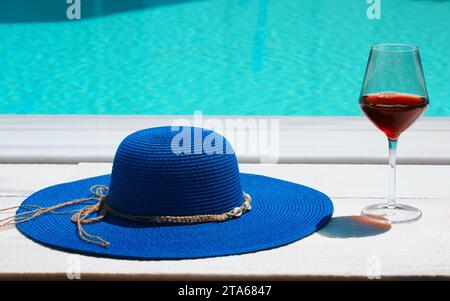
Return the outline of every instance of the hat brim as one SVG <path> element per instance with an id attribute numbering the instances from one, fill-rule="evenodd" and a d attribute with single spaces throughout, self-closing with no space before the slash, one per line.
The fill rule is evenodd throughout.
<path id="1" fill-rule="evenodd" d="M 132 259 L 186 259 L 241 254 L 274 248 L 294 242 L 311 234 L 326 224 L 331 218 L 333 211 L 332 202 L 325 194 L 305 186 L 273 178 L 257 175 L 240 173 L 243 190 L 252 196 L 252 210 L 238 218 L 223 222 L 186 225 L 155 225 L 130 221 L 107 215 L 102 221 L 83 226 L 89 234 L 100 236 L 111 243 L 107 248 L 85 242 L 79 238 L 75 225 L 70 218 L 70 214 L 45 214 L 27 222 L 18 224 L 17 228 L 26 236 L 39 243 L 62 250 L 91 255 Z M 63 202 L 90 196 L 89 188 L 94 184 L 109 185 L 110 175 L 105 175 L 49 187 L 35 193 L 26 199 L 21 205 L 52 206 Z M 77 206 L 71 206 L 70 210 L 77 209 Z M 59 210 L 67 212 L 68 208 L 63 208 Z M 22 207 L 17 213 L 25 211 Z"/>

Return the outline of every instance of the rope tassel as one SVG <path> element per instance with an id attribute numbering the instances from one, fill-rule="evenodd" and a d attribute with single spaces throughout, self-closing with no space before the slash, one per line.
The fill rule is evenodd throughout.
<path id="1" fill-rule="evenodd" d="M 78 235 L 83 241 L 101 246 L 107 248 L 110 243 L 99 236 L 92 235 L 86 232 L 82 225 L 95 223 L 102 220 L 106 214 L 110 214 L 122 218 L 133 221 L 153 223 L 159 224 L 164 223 L 191 224 L 209 222 L 219 222 L 239 217 L 246 212 L 251 210 L 251 199 L 250 195 L 244 192 L 244 202 L 242 205 L 222 214 L 212 214 L 184 216 L 137 216 L 124 214 L 116 211 L 107 205 L 106 198 L 109 187 L 102 185 L 93 185 L 90 189 L 93 196 L 74 200 L 47 207 L 31 205 L 23 205 L 0 209 L 0 213 L 9 213 L 10 210 L 24 209 L 28 210 L 0 220 L 0 230 L 12 227 L 18 224 L 26 222 L 45 214 L 73 214 L 71 220 L 76 224 Z M 86 205 L 80 209 L 68 211 L 57 211 L 58 209 L 83 203 L 93 201 L 96 203 Z"/>
<path id="2" fill-rule="evenodd" d="M 82 240 L 99 245 L 106 248 L 110 243 L 100 237 L 88 234 L 83 228 L 83 225 L 93 223 L 101 220 L 106 213 L 105 210 L 100 210 L 107 207 L 102 206 L 106 196 L 105 192 L 108 191 L 108 187 L 101 185 L 95 185 L 90 188 L 90 190 L 94 196 L 93 197 L 83 198 L 61 203 L 53 206 L 46 207 L 31 205 L 23 205 L 0 209 L 0 213 L 8 213 L 8 211 L 20 209 L 31 209 L 0 220 L 0 230 L 9 228 L 21 223 L 23 223 L 48 213 L 51 214 L 69 214 L 74 213 L 70 219 L 77 225 L 78 234 Z M 70 206 L 87 202 L 90 201 L 95 201 L 96 203 L 84 206 L 83 208 L 77 210 L 67 211 L 56 211 L 56 210 Z M 100 213 L 94 217 L 89 217 L 96 212 Z"/>

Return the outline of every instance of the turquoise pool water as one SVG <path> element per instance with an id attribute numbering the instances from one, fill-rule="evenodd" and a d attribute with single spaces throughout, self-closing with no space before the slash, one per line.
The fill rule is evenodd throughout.
<path id="1" fill-rule="evenodd" d="M 81 21 L 66 20 L 66 0 L 14 0 L 0 3 L 0 113 L 39 114 L 191 114 L 197 109 L 206 114 L 258 115 L 361 115 L 357 101 L 370 46 L 375 43 L 386 42 L 413 43 L 420 47 L 431 103 L 427 116 L 450 116 L 450 1 L 402 0 L 381 0 L 381 20 L 369 20 L 366 15 L 368 5 L 365 0 L 240 0 L 156 1 L 81 0 Z"/>

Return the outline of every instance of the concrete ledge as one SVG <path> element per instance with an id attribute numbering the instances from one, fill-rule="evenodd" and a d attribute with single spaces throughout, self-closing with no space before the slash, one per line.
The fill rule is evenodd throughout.
<path id="1" fill-rule="evenodd" d="M 241 164 L 240 169 L 244 172 L 259 173 L 288 180 L 307 185 L 322 191 L 331 197 L 335 206 L 334 218 L 328 225 L 315 234 L 289 245 L 265 251 L 241 255 L 189 260 L 170 260 L 142 261 L 111 259 L 67 253 L 42 246 L 26 238 L 15 229 L 0 231 L 0 280 L 38 279 L 42 280 L 67 279 L 67 272 L 73 271 L 72 264 L 78 262 L 81 279 L 88 280 L 243 280 L 343 280 L 366 279 L 379 276 L 382 280 L 401 279 L 450 279 L 450 187 L 447 183 L 450 176 L 450 166 L 400 166 L 398 172 L 398 193 L 400 201 L 420 208 L 424 214 L 417 223 L 395 225 L 389 227 L 363 222 L 357 218 L 362 207 L 381 201 L 387 190 L 387 167 L 383 165 L 321 165 Z M 29 194 L 49 185 L 110 172 L 111 164 L 89 164 L 73 165 L 0 165 L 0 208 L 17 205 Z"/>
<path id="2" fill-rule="evenodd" d="M 365 117 L 304 117 L 258 116 L 203 116 L 203 126 L 208 127 L 208 123 L 217 122 L 225 127 L 221 131 L 228 137 L 227 133 L 233 132 L 236 140 L 244 143 L 233 143 L 240 163 L 327 163 L 350 164 L 378 164 L 387 162 L 387 144 L 384 135 L 372 126 Z M 185 119 L 176 124 L 193 124 L 193 116 L 118 116 L 96 115 L 0 115 L 0 163 L 67 163 L 90 162 L 111 162 L 118 144 L 127 135 L 137 130 L 150 127 L 174 124 L 175 120 Z M 421 118 L 413 127 L 403 134 L 400 140 L 398 154 L 400 164 L 450 164 L 450 118 L 446 117 Z M 278 123 L 278 127 L 262 127 L 252 128 L 250 124 L 267 121 L 271 118 Z M 226 126 L 227 121 L 240 119 L 244 122 L 235 127 Z M 272 135 L 271 145 L 261 144 L 258 137 L 269 137 Z M 269 148 L 272 153 L 266 153 Z"/>

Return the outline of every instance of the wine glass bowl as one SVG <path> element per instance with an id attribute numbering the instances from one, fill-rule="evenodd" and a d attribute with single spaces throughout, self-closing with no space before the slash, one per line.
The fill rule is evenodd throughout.
<path id="1" fill-rule="evenodd" d="M 414 45 L 404 44 L 380 44 L 372 47 L 367 65 L 359 101 L 360 108 L 372 123 L 388 137 L 389 153 L 390 179 L 389 199 L 386 203 L 370 205 L 362 210 L 361 214 L 368 219 L 384 223 L 398 223 L 411 222 L 420 218 L 422 214 L 420 210 L 411 206 L 397 203 L 395 194 L 396 174 L 396 154 L 398 138 L 407 129 L 422 115 L 428 106 L 429 102 L 418 48 Z"/>
<path id="2" fill-rule="evenodd" d="M 401 133 L 411 126 L 424 112 L 428 105 L 428 99 L 422 96 L 411 94 L 391 92 L 380 92 L 361 96 L 360 101 L 360 105 L 361 109 L 372 123 L 383 132 L 384 132 L 389 139 L 398 139 Z"/>

